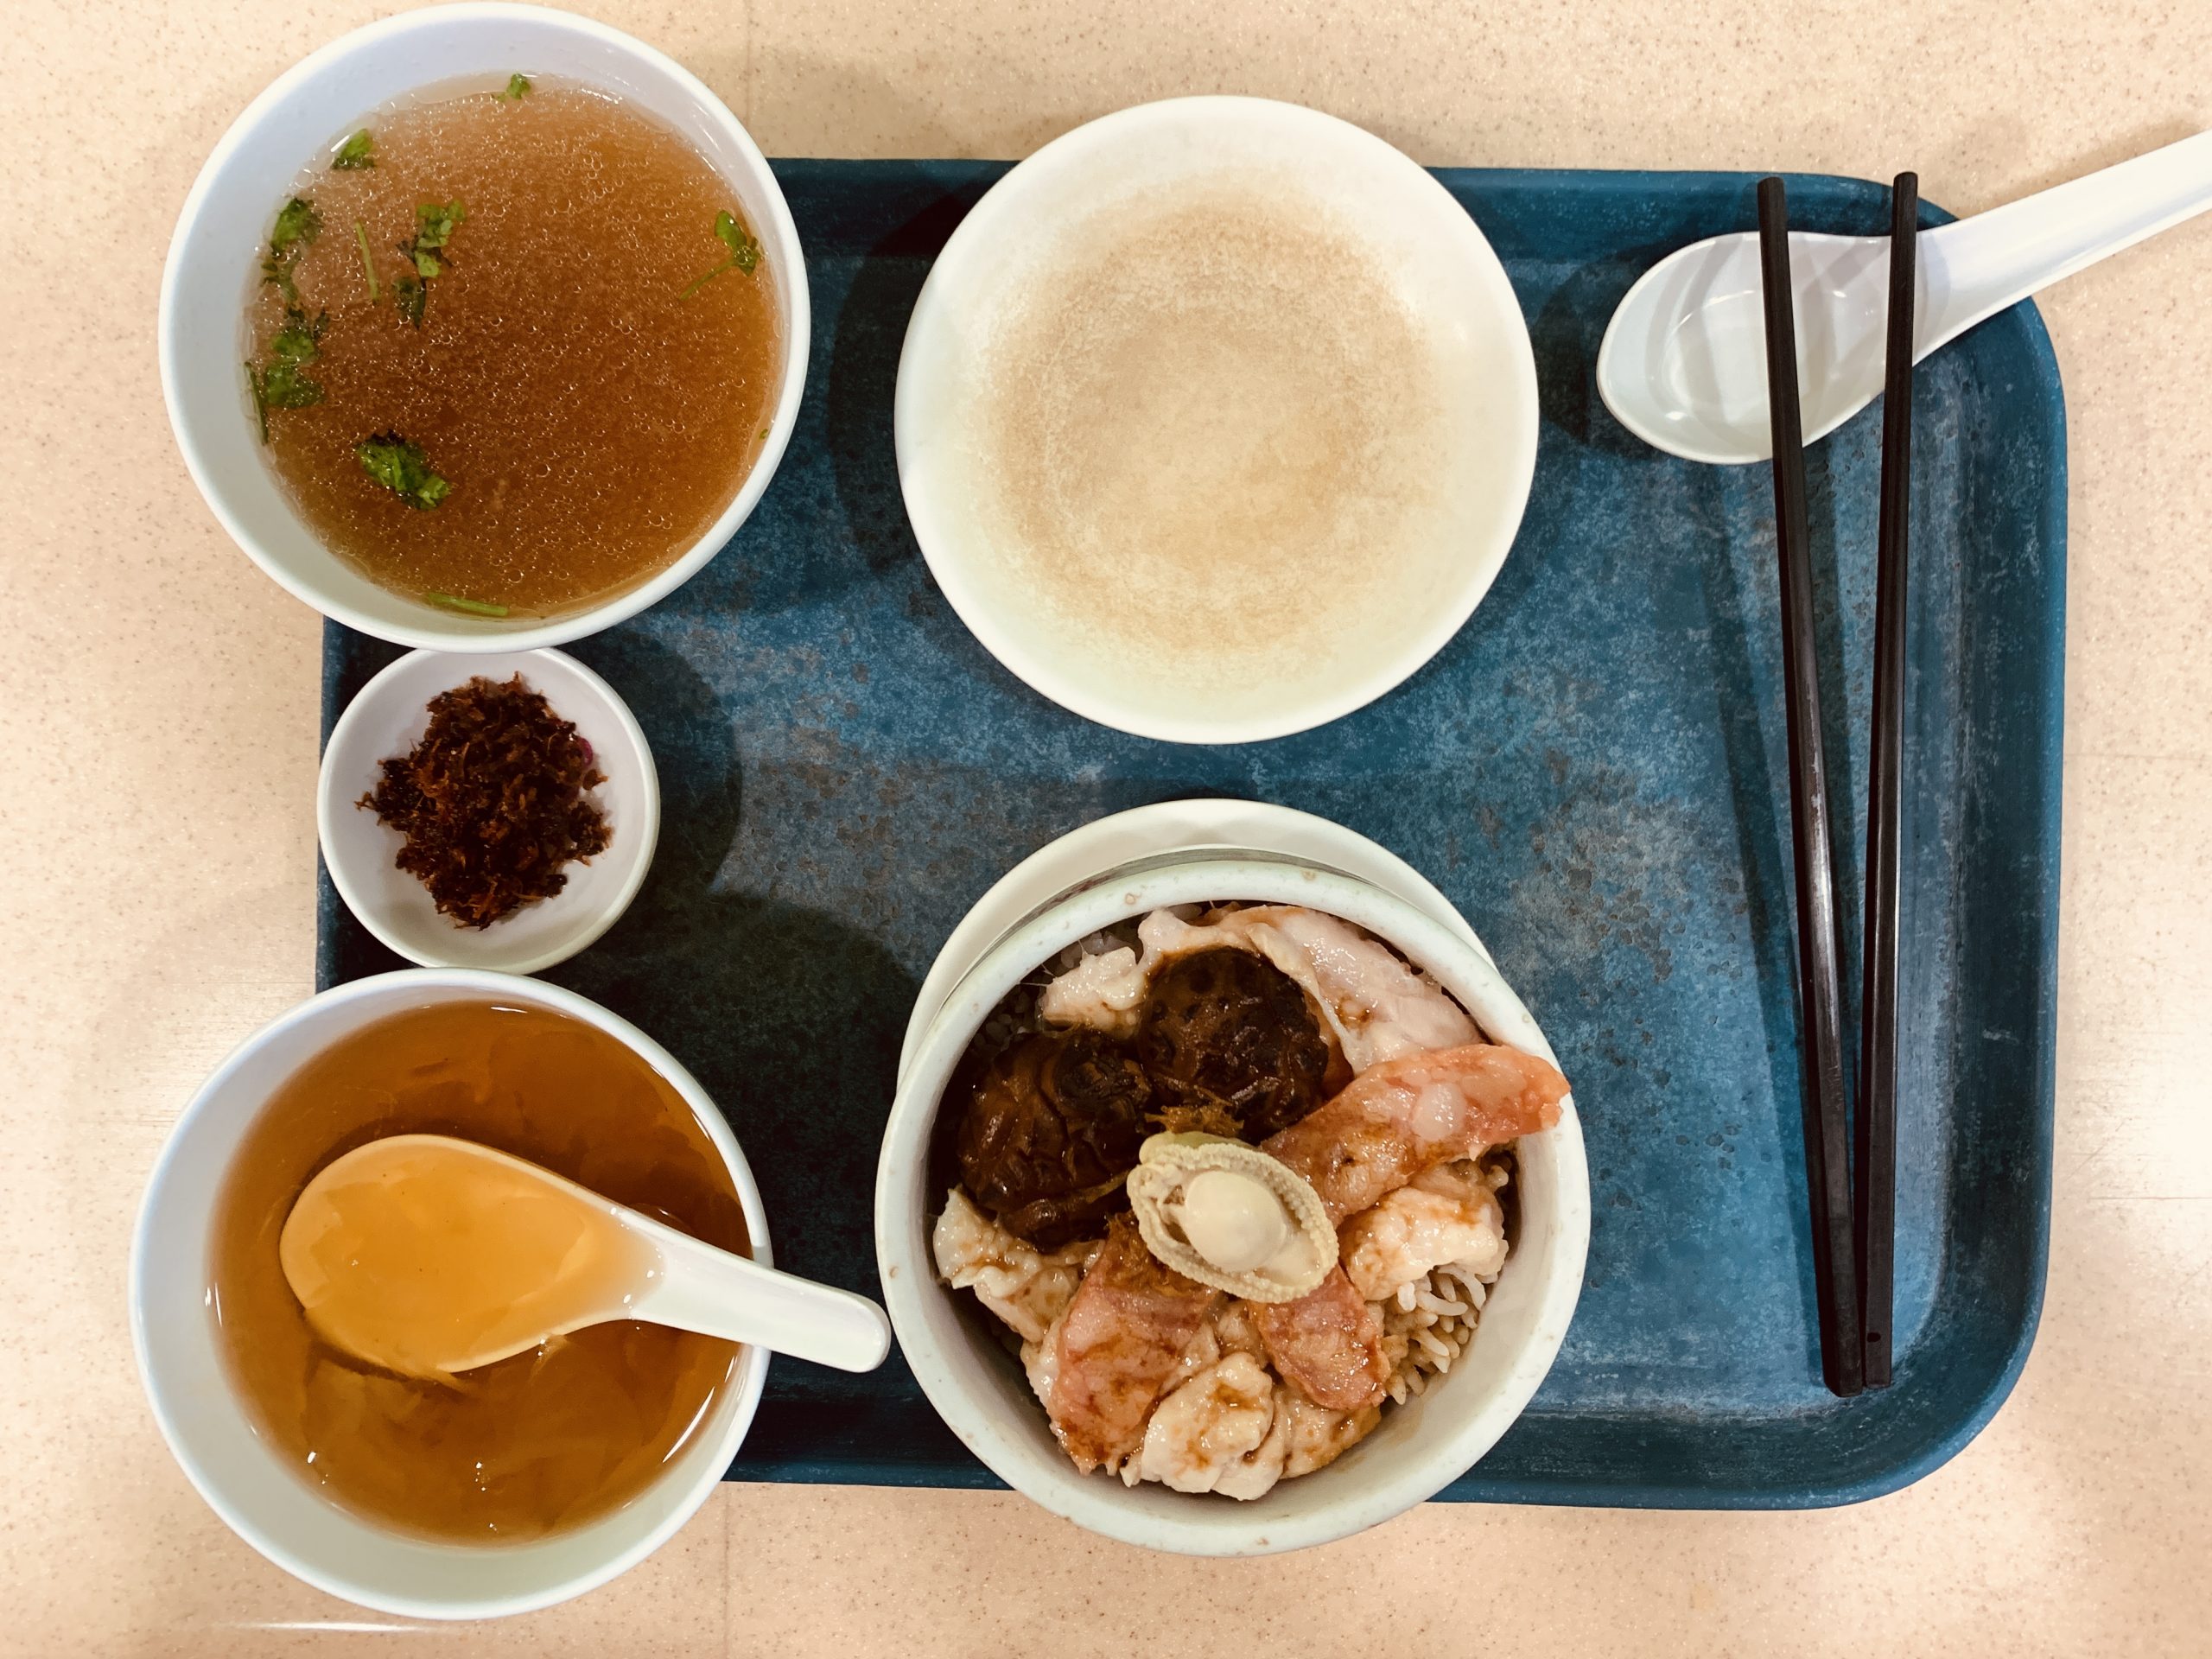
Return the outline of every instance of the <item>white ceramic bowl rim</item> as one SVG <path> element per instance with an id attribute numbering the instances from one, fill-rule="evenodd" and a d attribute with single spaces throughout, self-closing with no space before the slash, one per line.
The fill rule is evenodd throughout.
<path id="1" fill-rule="evenodd" d="M 810 304 L 804 251 L 785 199 L 760 149 L 726 105 L 689 70 L 652 46 L 594 19 L 556 9 L 499 0 L 466 0 L 390 16 L 351 31 L 308 54 L 265 87 L 235 119 L 209 154 L 184 201 L 166 258 L 159 300 L 158 351 L 165 405 L 182 457 L 205 501 L 233 540 L 264 572 L 303 603 L 359 632 L 401 645 L 458 652 L 521 651 L 567 643 L 613 626 L 658 602 L 695 575 L 727 545 L 758 505 L 790 443 L 805 381 L 810 347 Z M 328 68 L 363 51 L 405 40 L 500 22 L 577 38 L 668 85 L 706 115 L 758 183 L 757 199 L 747 203 L 785 286 L 784 365 L 767 435 L 734 499 L 690 549 L 647 580 L 589 608 L 524 626 L 409 607 L 403 620 L 376 614 L 328 593 L 266 550 L 228 501 L 185 405 L 178 313 L 190 232 L 234 157 L 251 145 L 264 121 Z M 422 80 L 425 89 L 467 73 L 463 70 Z M 245 250 L 238 251 L 242 308 L 246 270 Z M 349 113 L 333 111 L 334 136 Z"/>
<path id="2" fill-rule="evenodd" d="M 1518 532 L 1533 480 L 1540 423 L 1535 359 L 1523 313 L 1502 264 L 1480 228 L 1439 181 L 1388 141 L 1338 117 L 1299 104 L 1243 95 L 1210 94 L 1157 100 L 1125 108 L 1077 126 L 1039 149 L 992 186 L 956 228 L 924 284 L 906 334 L 893 407 L 902 493 L 916 539 L 949 603 L 995 659 L 1041 695 L 1101 725 L 1162 741 L 1208 744 L 1262 741 L 1307 730 L 1355 711 L 1392 690 L 1433 658 L 1471 618 L 1492 585 Z M 1462 244 L 1467 292 L 1505 323 L 1516 346 L 1501 402 L 1515 416 L 1505 426 L 1507 490 L 1500 500 L 1497 543 L 1470 553 L 1467 581 L 1435 600 L 1429 624 L 1406 649 L 1332 692 L 1292 702 L 1262 717 L 1225 719 L 1198 711 L 1176 715 L 1126 708 L 1076 681 L 1052 656 L 1020 637 L 994 601 L 997 586 L 971 573 L 955 550 L 958 537 L 945 528 L 931 493 L 915 485 L 909 454 L 930 413 L 918 406 L 912 368 L 921 359 L 920 345 L 949 308 L 945 276 L 967 245 L 994 236 L 1020 193 L 1040 172 L 1148 127 L 1169 124 L 1249 123 L 1272 121 L 1363 154 L 1378 153 L 1421 177 L 1438 229 Z"/>
<path id="3" fill-rule="evenodd" d="M 878 1174 L 875 1232 L 887 1305 L 901 1346 L 922 1387 L 950 1427 L 996 1475 L 1052 1512 L 1122 1541 L 1191 1554 L 1258 1554 L 1327 1542 L 1381 1522 L 1433 1495 L 1486 1453 L 1533 1396 L 1563 1342 L 1580 1289 L 1590 1228 L 1587 1174 L 1579 1119 L 1570 1097 L 1557 1128 L 1520 1143 L 1523 1203 L 1521 1240 L 1491 1300 L 1492 1313 L 1516 1298 L 1527 1333 L 1516 1351 L 1489 1351 L 1505 1368 L 1491 1395 L 1448 1432 L 1421 1421 L 1469 1371 L 1439 1379 L 1426 1398 L 1386 1409 L 1382 1427 L 1330 1468 L 1279 1485 L 1252 1504 L 1081 1476 L 1044 1434 L 1042 1412 L 1023 1388 L 1027 1419 L 1014 1421 L 956 1373 L 985 1346 L 936 1276 L 926 1232 L 937 1197 L 926 1185 L 931 1130 L 943 1089 L 976 1027 L 1014 983 L 1061 950 L 1111 924 L 1165 905 L 1219 899 L 1302 904 L 1364 925 L 1440 979 L 1494 1039 L 1556 1060 L 1541 1030 L 1480 950 L 1410 904 L 1358 879 L 1225 850 L 1108 870 L 1005 935 L 956 986 L 922 1039 L 889 1117 Z M 1419 1452 L 1387 1478 L 1372 1478 L 1360 1455 L 1388 1432 L 1395 1415 L 1420 1433 Z M 1541 1215 L 1533 1196 L 1541 1185 L 1551 1192 Z"/>
<path id="4" fill-rule="evenodd" d="M 372 1003 L 413 991 L 433 995 L 475 994 L 538 1006 L 586 1022 L 622 1041 L 664 1077 L 690 1106 L 723 1159 L 741 1202 L 754 1260 L 773 1265 L 766 1216 L 745 1156 L 710 1096 L 670 1052 L 628 1021 L 574 992 L 539 981 L 474 969 L 410 969 L 350 982 L 299 1003 L 240 1042 L 201 1085 L 174 1125 L 149 1176 L 133 1231 L 128 1289 L 133 1347 L 143 1387 L 162 1436 L 194 1487 L 232 1530 L 271 1562 L 318 1589 L 380 1612 L 433 1619 L 493 1618 L 535 1610 L 580 1595 L 618 1576 L 664 1543 L 711 1495 L 748 1430 L 763 1391 L 770 1356 L 758 1347 L 741 1350 L 735 1379 L 715 1409 L 721 1424 L 709 1450 L 685 1456 L 695 1472 L 659 1522 L 619 1552 L 521 1592 L 437 1599 L 399 1592 L 352 1574 L 351 1563 L 313 1560 L 232 1503 L 224 1477 L 204 1460 L 181 1419 L 188 1402 L 172 1400 L 166 1380 L 157 1374 L 145 1289 L 155 1251 L 209 1247 L 154 1236 L 177 1164 L 198 1125 L 241 1070 L 299 1027 L 358 1002 Z M 544 1540 L 490 1549 L 406 1539 L 332 1505 L 346 1529 L 373 1546 L 481 1562 L 571 1548 L 581 1535 L 607 1523 L 612 1516 Z M 664 1474 L 626 1507 L 647 1503 L 671 1478 Z M 232 1392 L 228 1403 L 243 1418 L 246 1409 Z M 302 1494 L 313 1494 L 287 1469 Z"/>

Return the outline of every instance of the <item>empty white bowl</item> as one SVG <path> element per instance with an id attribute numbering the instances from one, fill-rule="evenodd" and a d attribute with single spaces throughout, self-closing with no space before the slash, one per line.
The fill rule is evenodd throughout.
<path id="1" fill-rule="evenodd" d="M 657 772 L 645 735 L 625 702 L 601 677 L 563 652 L 542 650 L 491 655 L 415 652 L 390 664 L 364 686 L 335 723 L 323 757 L 318 787 L 318 830 L 324 861 L 340 898 L 367 929 L 390 949 L 419 965 L 533 973 L 563 961 L 594 943 L 622 915 L 642 887 L 653 858 L 660 817 Z M 404 837 L 357 803 L 377 786 L 383 759 L 409 753 L 428 728 L 430 700 L 480 676 L 503 682 L 516 673 L 545 697 L 553 713 L 575 723 L 607 779 L 590 792 L 610 824 L 611 843 L 593 859 L 569 863 L 565 888 L 482 930 L 464 926 L 439 913 L 423 883 L 396 865 Z"/>
<path id="2" fill-rule="evenodd" d="M 1120 730 L 1176 741 L 1223 743 L 1280 737 L 1345 715 L 1389 691 L 1427 662 L 1466 621 L 1497 575 L 1520 524 L 1534 472 L 1539 421 L 1534 359 L 1525 321 L 1503 266 L 1469 214 L 1431 175 L 1382 138 L 1318 111 L 1258 98 L 1207 96 L 1166 100 L 1123 110 L 1076 129 L 1038 150 L 993 186 L 950 237 L 921 290 L 903 344 L 893 422 L 902 495 L 918 544 L 948 601 L 982 644 L 1015 676 L 1070 710 Z M 1096 613 L 1065 614 L 1025 577 L 987 500 L 989 457 L 969 418 L 992 398 L 993 343 L 1100 204 L 1139 201 L 1219 183 L 1243 191 L 1290 190 L 1344 226 L 1403 306 L 1450 401 L 1437 477 L 1439 539 L 1373 580 L 1396 584 L 1376 625 L 1337 636 L 1332 652 L 1284 652 L 1263 676 L 1231 676 L 1203 691 L 1136 669 L 1099 618 L 1114 611 L 1115 594 L 1101 592 Z M 1097 262 L 1141 259 L 1143 247 L 1085 245 Z M 1236 617 L 1221 618 L 1224 638 L 1234 637 Z"/>
<path id="3" fill-rule="evenodd" d="M 263 91 L 217 143 L 187 198 L 170 247 L 159 298 L 159 357 L 165 401 L 180 448 L 194 480 L 223 526 L 264 571 L 310 607 L 359 631 L 401 644 L 452 651 L 516 651 L 582 639 L 644 610 L 695 575 L 728 542 L 758 503 L 789 443 L 804 386 L 810 347 L 810 304 L 803 251 L 784 196 L 760 150 L 731 111 L 700 80 L 664 54 L 612 28 L 573 14 L 525 4 L 465 3 L 412 11 L 360 28 L 312 54 Z M 497 87 L 516 71 L 561 78 L 617 97 L 653 116 L 687 141 L 728 183 L 765 249 L 784 329 L 783 373 L 766 437 L 734 500 L 692 547 L 658 573 L 597 605 L 550 619 L 498 619 L 446 611 L 378 586 L 324 545 L 296 512 L 264 455 L 241 368 L 247 302 L 257 277 L 256 252 L 303 164 L 372 111 L 397 99 L 436 88 Z"/>
<path id="4" fill-rule="evenodd" d="M 1164 906 L 1220 899 L 1300 904 L 1340 917 L 1388 941 L 1452 992 L 1492 1039 L 1553 1058 L 1541 1032 L 1471 936 L 1372 883 L 1290 859 L 1201 850 L 1092 870 L 1076 888 L 1002 936 L 957 983 L 912 1052 L 886 1130 L 876 1185 L 876 1241 L 887 1305 L 902 1351 L 934 1407 L 963 1442 L 1004 1481 L 1054 1513 L 1121 1541 L 1196 1555 L 1258 1555 L 1322 1543 L 1375 1526 L 1424 1500 L 1475 1464 L 1519 1414 L 1553 1363 L 1579 1299 L 1590 1227 L 1587 1166 L 1573 1100 L 1554 1128 L 1518 1142 L 1518 1234 L 1465 1356 L 1406 1405 L 1386 1407 L 1379 1427 L 1335 1462 L 1248 1503 L 1078 1473 L 1056 1440 L 1020 1366 L 966 1298 L 939 1282 L 930 1246 L 931 1218 L 946 1196 L 929 1182 L 931 1135 L 944 1090 L 976 1031 L 1011 988 L 1061 950 L 1111 924 Z"/>
<path id="5" fill-rule="evenodd" d="M 770 1359 L 764 1350 L 743 1348 L 733 1379 L 652 1484 L 626 1506 L 585 1525 L 531 1542 L 480 1548 L 403 1535 L 342 1509 L 316 1491 L 261 1438 L 228 1373 L 209 1289 L 215 1208 L 239 1142 L 274 1092 L 302 1064 L 345 1036 L 397 1013 L 449 1001 L 492 999 L 575 1017 L 615 1037 L 651 1065 L 689 1104 L 726 1163 L 741 1202 L 753 1259 L 772 1265 L 766 1214 L 743 1154 L 710 1097 L 669 1053 L 629 1023 L 575 994 L 532 980 L 461 970 L 406 970 L 354 982 L 315 996 L 250 1037 L 209 1077 L 180 1117 L 151 1175 L 133 1238 L 130 1279 L 130 1323 L 141 1376 L 160 1429 L 190 1480 L 221 1518 L 264 1556 L 319 1589 L 383 1612 L 431 1618 L 483 1618 L 528 1611 L 575 1596 L 610 1580 L 663 1544 L 708 1497 L 734 1456 L 757 1408 Z"/>

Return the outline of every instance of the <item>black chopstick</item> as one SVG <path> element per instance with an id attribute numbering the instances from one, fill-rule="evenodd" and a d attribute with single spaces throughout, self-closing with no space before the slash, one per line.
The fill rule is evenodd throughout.
<path id="1" fill-rule="evenodd" d="M 1899 913 L 1899 791 L 1904 695 L 1918 201 L 1916 175 L 1906 171 L 1893 182 L 1872 686 L 1859 1098 L 1855 1121 L 1855 1218 L 1866 1386 L 1885 1386 L 1891 1380 L 1895 1229 L 1897 1015 Z"/>
<path id="2" fill-rule="evenodd" d="M 1863 1389 L 1864 1350 L 1840 1046 L 1840 996 L 1829 807 L 1826 790 L 1785 192 L 1782 179 L 1769 176 L 1758 188 L 1783 632 L 1783 662 L 1791 798 L 1801 1014 L 1805 1160 L 1824 1381 L 1834 1394 L 1850 1397 Z"/>

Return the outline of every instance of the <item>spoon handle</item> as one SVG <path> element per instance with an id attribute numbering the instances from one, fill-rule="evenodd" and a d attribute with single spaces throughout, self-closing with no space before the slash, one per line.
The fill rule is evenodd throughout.
<path id="1" fill-rule="evenodd" d="M 882 1308 L 863 1296 L 787 1274 L 709 1245 L 646 1218 L 632 1215 L 626 1224 L 650 1239 L 661 1255 L 661 1271 L 650 1288 L 631 1304 L 631 1317 L 737 1341 L 849 1371 L 867 1371 L 880 1364 L 889 1351 L 890 1326 Z"/>
<path id="2" fill-rule="evenodd" d="M 2206 132 L 1948 226 L 1923 232 L 1919 238 L 1921 306 L 1914 340 L 1917 361 L 1967 329 L 2043 288 L 2212 207 L 2212 133 Z"/>

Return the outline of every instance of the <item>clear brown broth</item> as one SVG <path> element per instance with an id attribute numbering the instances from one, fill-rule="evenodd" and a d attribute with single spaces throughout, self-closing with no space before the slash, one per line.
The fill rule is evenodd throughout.
<path id="1" fill-rule="evenodd" d="M 316 1336 L 283 1275 L 277 1249 L 283 1225 L 302 1187 L 328 1162 L 368 1141 L 405 1132 L 454 1135 L 524 1157 L 723 1249 L 746 1248 L 743 1213 L 722 1159 L 680 1095 L 631 1051 L 597 1029 L 558 1014 L 472 1001 L 423 1007 L 378 1021 L 327 1049 L 284 1082 L 245 1138 L 216 1206 L 213 1294 L 227 1363 L 265 1440 L 327 1497 L 355 1513 L 407 1533 L 469 1542 L 521 1541 L 588 1522 L 633 1499 L 680 1448 L 732 1377 L 739 1349 L 728 1342 L 630 1321 L 592 1326 L 446 1383 L 401 1378 L 358 1362 Z"/>
<path id="2" fill-rule="evenodd" d="M 734 499 L 759 454 L 782 371 L 782 334 L 766 254 L 751 274 L 730 270 L 683 300 L 684 286 L 728 254 L 712 230 L 717 211 L 740 209 L 733 191 L 684 141 L 644 112 L 607 97 L 542 79 L 519 100 L 478 92 L 393 109 L 359 121 L 375 135 L 376 166 L 342 172 L 318 156 L 294 186 L 324 220 L 294 280 L 308 315 L 327 310 L 329 323 L 309 373 L 327 391 L 319 405 L 269 411 L 269 455 L 301 512 L 326 543 L 385 587 L 412 595 L 443 594 L 534 615 L 571 611 L 633 586 L 690 547 Z M 393 305 L 389 283 L 409 266 L 396 245 L 413 232 L 417 204 L 460 200 L 466 207 L 417 329 Z M 363 439 L 393 430 L 418 445 L 453 491 L 435 510 L 416 511 L 364 474 L 354 450 Z M 249 303 L 250 356 L 263 363 L 285 311 L 279 290 L 264 283 Z M 371 303 L 353 226 L 366 232 L 383 297 Z"/>

